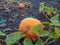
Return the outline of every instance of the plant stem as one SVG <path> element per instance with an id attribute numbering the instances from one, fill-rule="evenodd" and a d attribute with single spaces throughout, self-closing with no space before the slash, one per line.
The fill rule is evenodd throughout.
<path id="1" fill-rule="evenodd" d="M 53 40 L 48 43 L 46 44 L 50 44 L 56 41 L 54 40 Z"/>
<path id="2" fill-rule="evenodd" d="M 18 41 L 18 45 L 22 45 L 19 43 Z"/>
<path id="3" fill-rule="evenodd" d="M 45 13 L 46 12 L 43 12 L 44 16 L 50 21 L 50 20 Z"/>
<path id="4" fill-rule="evenodd" d="M 49 41 L 47 40 L 51 39 L 49 38 L 41 45 L 43 45 Z"/>

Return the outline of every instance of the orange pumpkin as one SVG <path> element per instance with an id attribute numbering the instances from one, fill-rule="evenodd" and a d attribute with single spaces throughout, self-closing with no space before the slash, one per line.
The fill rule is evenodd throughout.
<path id="1" fill-rule="evenodd" d="M 23 19 L 19 25 L 19 31 L 22 31 L 20 32 L 25 33 L 25 38 L 29 38 L 30 39 L 34 38 L 38 38 L 37 34 L 36 34 L 32 32 L 30 32 L 30 28 L 34 27 L 36 25 L 41 24 L 40 20 L 33 18 L 27 18 Z M 43 32 L 43 31 L 42 30 L 42 32 Z"/>
<path id="2" fill-rule="evenodd" d="M 20 3 L 19 6 L 19 8 L 23 9 L 24 7 L 25 9 L 25 4 L 24 3 Z"/>

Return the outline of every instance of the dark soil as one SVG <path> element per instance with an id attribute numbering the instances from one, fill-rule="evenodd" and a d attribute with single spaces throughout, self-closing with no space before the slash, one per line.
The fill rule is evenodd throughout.
<path id="1" fill-rule="evenodd" d="M 31 1 L 25 0 L 20 0 L 22 1 L 18 0 L 15 0 L 15 2 L 13 1 L 14 2 L 10 2 L 7 0 L 0 0 L 0 20 L 6 20 L 5 23 L 0 23 L 1 27 L 0 25 L 0 31 L 5 32 L 3 33 L 9 34 L 13 32 L 18 31 L 18 27 L 21 20 L 27 17 L 33 17 L 39 19 L 41 21 L 50 21 L 46 19 L 48 18 L 44 17 L 44 15 L 39 12 L 39 8 L 40 2 L 45 1 L 47 6 L 53 6 L 53 7 L 58 9 L 57 13 L 60 13 L 60 0 L 29 0 Z M 24 1 L 32 4 L 28 5 L 25 9 L 20 9 L 18 6 L 18 4 L 24 2 Z M 49 45 L 60 45 L 60 39 L 58 39 L 56 43 L 52 44 Z M 0 39 L 4 40 L 6 36 L 0 36 Z M 1 44 L 2 42 L 2 45 L 6 45 L 6 43 L 2 41 L 0 41 Z M 23 39 L 20 40 L 22 41 L 18 41 L 21 43 L 23 42 Z M 16 43 L 17 44 L 12 44 L 15 45 L 20 45 Z M 53 2 L 53 3 L 52 4 L 52 2 Z M 56 4 L 55 5 L 55 3 L 56 3 Z M 22 45 L 23 45 L 23 44 L 22 43 Z"/>

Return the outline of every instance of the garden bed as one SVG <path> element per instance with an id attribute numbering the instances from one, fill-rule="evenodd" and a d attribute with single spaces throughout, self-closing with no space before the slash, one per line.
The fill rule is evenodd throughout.
<path id="1" fill-rule="evenodd" d="M 0 31 L 4 33 L 5 34 L 7 34 L 4 36 L 0 36 L 0 44 L 2 45 L 6 45 L 6 42 L 3 40 L 5 40 L 7 35 L 10 34 L 14 32 L 18 32 L 18 28 L 21 20 L 28 17 L 35 18 L 41 21 L 42 22 L 46 21 L 49 22 L 49 20 L 43 15 L 45 14 L 40 13 L 39 10 L 40 2 L 41 4 L 42 0 L 29 0 L 31 1 L 27 0 L 14 0 L 16 1 L 12 0 L 8 1 L 10 0 L 0 0 Z M 47 1 L 49 0 L 47 0 L 42 1 L 47 3 L 46 4 L 47 6 L 51 6 L 57 9 L 57 13 L 60 14 L 60 1 L 58 0 L 51 1 L 53 0 Z M 11 45 L 23 45 L 24 38 L 23 38 L 18 41 L 19 42 Z M 60 45 L 60 38 L 58 38 L 57 41 L 50 44 L 48 45 Z M 27 6 L 24 8 L 22 9 L 18 7 L 20 6 L 17 6 L 21 3 L 25 3 Z M 33 45 L 34 45 L 35 41 L 31 41 L 33 42 Z M 45 38 L 42 39 L 47 40 Z M 26 3 L 27 1 L 27 5 Z M 60 18 L 59 19 L 60 21 Z"/>

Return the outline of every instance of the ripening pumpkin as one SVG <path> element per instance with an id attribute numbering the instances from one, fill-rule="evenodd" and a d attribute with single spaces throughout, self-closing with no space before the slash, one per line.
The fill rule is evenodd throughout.
<path id="1" fill-rule="evenodd" d="M 20 3 L 19 6 L 19 8 L 24 9 L 25 8 L 25 4 L 24 3 Z"/>
<path id="2" fill-rule="evenodd" d="M 36 25 L 41 24 L 40 20 L 33 18 L 26 18 L 24 19 L 23 19 L 19 25 L 19 31 L 22 31 L 20 32 L 25 33 L 25 38 L 29 38 L 30 39 L 34 38 L 38 38 L 37 34 L 34 33 L 30 31 L 30 28 L 34 27 Z M 43 30 L 41 30 L 42 32 L 40 33 L 43 33 Z"/>

